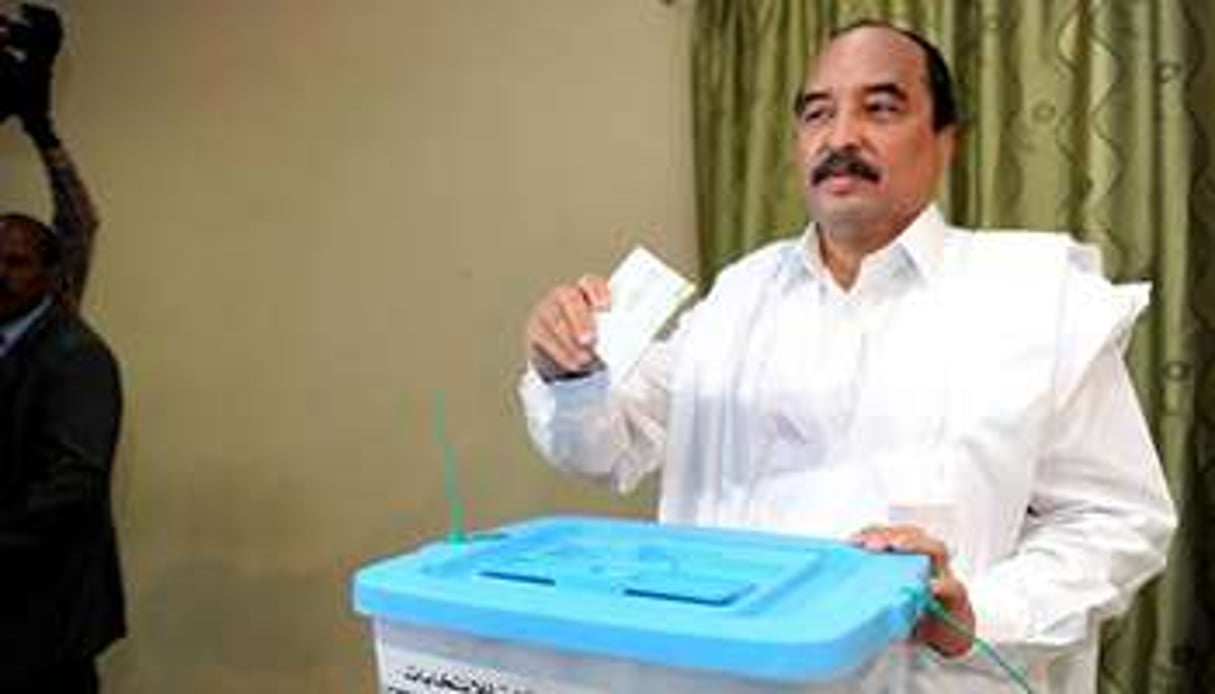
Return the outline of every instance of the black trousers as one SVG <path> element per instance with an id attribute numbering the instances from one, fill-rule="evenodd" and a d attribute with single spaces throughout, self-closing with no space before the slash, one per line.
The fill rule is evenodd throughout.
<path id="1" fill-rule="evenodd" d="M 21 678 L 20 682 L 10 682 L 0 681 L 0 690 L 6 694 L 97 694 L 100 690 L 99 679 L 94 659 L 87 660 L 64 663 Z"/>

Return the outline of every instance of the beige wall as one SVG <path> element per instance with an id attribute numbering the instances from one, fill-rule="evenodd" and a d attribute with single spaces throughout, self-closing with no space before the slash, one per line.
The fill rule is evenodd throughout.
<path id="1" fill-rule="evenodd" d="M 694 268 L 687 64 L 688 6 L 666 7 L 657 0 L 364 0 L 360 2 L 89 0 L 71 3 L 72 35 L 58 85 L 61 126 L 97 195 L 104 221 L 86 312 L 112 342 L 124 365 L 129 406 L 119 464 L 117 503 L 130 594 L 132 635 L 106 660 L 109 691 L 120 694 L 246 692 L 371 692 L 371 645 L 364 625 L 348 608 L 350 571 L 377 555 L 397 553 L 445 531 L 439 454 L 431 433 L 430 394 L 446 389 L 471 522 L 480 526 L 558 510 L 648 514 L 649 496 L 624 502 L 544 468 L 526 444 L 513 395 L 523 317 L 530 304 L 550 283 L 591 269 L 607 270 L 634 242 L 645 242 L 686 272 Z M 9 123 L 0 134 L 0 207 L 48 208 L 35 161 Z"/>

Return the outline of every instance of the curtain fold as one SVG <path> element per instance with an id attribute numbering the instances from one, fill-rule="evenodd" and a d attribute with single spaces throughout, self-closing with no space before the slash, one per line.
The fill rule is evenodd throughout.
<path id="1" fill-rule="evenodd" d="M 938 45 L 954 70 L 964 122 L 959 156 L 940 194 L 945 215 L 958 225 L 1065 230 L 1102 248 L 1108 274 L 1119 280 L 1147 279 L 1153 283 L 1153 305 L 1137 328 L 1128 358 L 1182 517 L 1166 574 L 1142 593 L 1127 616 L 1108 625 L 1103 643 L 1102 692 L 1214 692 L 1215 523 L 1215 369 L 1215 188 L 1211 166 L 1215 149 L 1215 61 L 1206 45 L 1215 38 L 1215 5 L 1205 1 L 921 0 L 697 0 L 693 22 L 693 101 L 701 277 L 712 277 L 723 265 L 768 241 L 800 231 L 806 218 L 793 161 L 792 103 L 808 60 L 832 30 L 863 18 L 885 19 L 919 32 Z"/>

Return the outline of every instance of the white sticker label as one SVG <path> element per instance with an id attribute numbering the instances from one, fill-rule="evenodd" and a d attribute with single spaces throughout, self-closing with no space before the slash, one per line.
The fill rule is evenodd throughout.
<path id="1" fill-rule="evenodd" d="M 590 689 L 473 665 L 468 663 L 403 649 L 379 643 L 381 694 L 603 694 Z"/>

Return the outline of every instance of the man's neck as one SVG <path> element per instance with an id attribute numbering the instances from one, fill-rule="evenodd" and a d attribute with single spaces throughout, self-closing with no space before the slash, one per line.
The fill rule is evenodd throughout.
<path id="1" fill-rule="evenodd" d="M 870 237 L 866 240 L 850 234 L 839 235 L 824 230 L 819 234 L 820 252 L 825 266 L 841 288 L 848 290 L 855 284 L 862 264 L 866 256 L 883 248 L 897 237 L 898 232 L 878 238 Z"/>
<path id="2" fill-rule="evenodd" d="M 914 222 L 915 215 L 908 219 L 895 220 L 885 225 L 848 228 L 834 227 L 828 228 L 820 223 L 818 236 L 820 247 L 820 255 L 825 266 L 841 288 L 848 290 L 855 284 L 865 257 L 885 247 L 895 240 L 902 232 Z"/>

